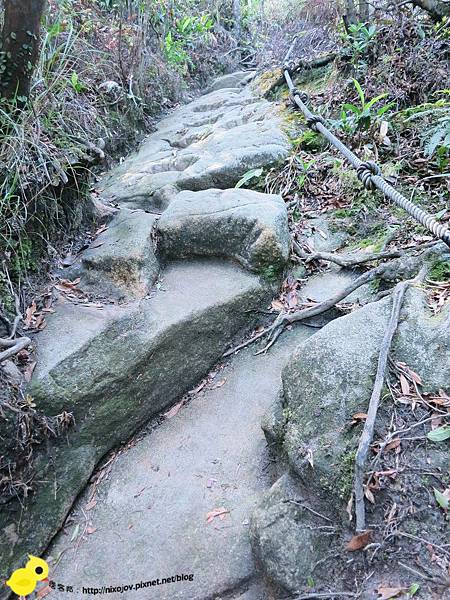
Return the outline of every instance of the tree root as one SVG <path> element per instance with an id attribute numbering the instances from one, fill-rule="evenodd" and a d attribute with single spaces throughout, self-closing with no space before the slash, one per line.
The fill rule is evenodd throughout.
<path id="1" fill-rule="evenodd" d="M 316 252 L 308 253 L 303 250 L 298 242 L 294 241 L 293 245 L 299 257 L 305 260 L 307 263 L 316 260 L 321 260 L 333 263 L 344 268 L 348 268 L 353 267 L 370 262 L 386 259 L 398 258 L 404 255 L 404 251 L 400 250 L 383 251 L 378 253 L 343 254 L 339 254 L 326 252 Z"/>
<path id="2" fill-rule="evenodd" d="M 7 349 L 0 353 L 0 363 L 6 360 L 12 356 L 17 354 L 31 344 L 31 339 L 27 337 L 22 337 L 20 338 L 12 339 L 8 339 L 0 338 L 0 347 L 6 347 Z"/>
<path id="3" fill-rule="evenodd" d="M 380 265 L 380 266 L 363 274 L 345 288 L 340 292 L 331 298 L 314 306 L 291 313 L 280 313 L 271 325 L 239 345 L 226 352 L 222 357 L 227 357 L 244 348 L 254 343 L 268 333 L 269 338 L 269 343 L 261 350 L 256 353 L 258 355 L 266 352 L 275 342 L 281 334 L 286 326 L 298 321 L 302 321 L 311 317 L 319 315 L 327 311 L 355 290 L 380 276 L 385 269 L 386 265 Z"/>
<path id="4" fill-rule="evenodd" d="M 393 299 L 390 319 L 382 342 L 378 359 L 377 370 L 367 413 L 368 415 L 360 439 L 355 460 L 354 490 L 355 498 L 356 532 L 362 532 L 366 530 L 364 491 L 364 484 L 365 468 L 368 452 L 373 439 L 374 429 L 382 391 L 392 341 L 398 326 L 401 309 L 405 293 L 408 287 L 423 280 L 428 270 L 425 265 L 414 279 L 398 283 L 393 290 Z"/>
<path id="5" fill-rule="evenodd" d="M 272 325 L 267 331 L 269 335 L 269 343 L 261 350 L 256 354 L 261 354 L 267 352 L 276 341 L 283 331 L 285 327 L 294 323 L 322 314 L 330 309 L 354 291 L 364 285 L 388 273 L 391 268 L 391 263 L 385 263 L 359 276 L 351 283 L 331 298 L 316 305 L 305 309 L 301 309 L 292 313 L 280 313 Z"/>
<path id="6" fill-rule="evenodd" d="M 4 264 L 5 275 L 10 289 L 11 294 L 14 298 L 15 304 L 15 317 L 13 322 L 4 314 L 0 310 L 0 319 L 7 328 L 8 338 L 0 338 L 0 348 L 5 348 L 7 349 L 0 353 L 0 363 L 21 351 L 31 344 L 31 339 L 25 336 L 14 339 L 16 335 L 19 324 L 22 319 L 22 315 L 20 309 L 20 301 L 18 295 L 14 292 L 7 268 Z"/>
<path id="7" fill-rule="evenodd" d="M 251 345 L 268 334 L 268 343 L 263 349 L 258 351 L 256 355 L 265 353 L 270 349 L 287 326 L 320 315 L 332 308 L 351 293 L 365 284 L 378 279 L 391 282 L 395 282 L 403 278 L 412 278 L 431 255 L 438 257 L 449 252 L 448 246 L 441 242 L 437 242 L 428 247 L 419 254 L 412 256 L 400 251 L 391 252 L 402 252 L 401 256 L 382 264 L 362 274 L 337 294 L 329 299 L 309 308 L 301 309 L 291 313 L 280 313 L 272 324 L 244 342 L 226 352 L 223 356 L 227 357 L 242 349 Z M 386 257 L 385 251 L 374 255 L 379 259 Z M 380 295 L 375 300 L 393 292 L 388 290 Z M 336 259 L 336 255 L 330 254 L 327 260 Z M 315 253 L 323 255 L 325 253 Z"/>

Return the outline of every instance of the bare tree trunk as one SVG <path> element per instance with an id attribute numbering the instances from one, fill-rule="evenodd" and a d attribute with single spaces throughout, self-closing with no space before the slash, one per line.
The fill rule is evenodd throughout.
<path id="1" fill-rule="evenodd" d="M 353 23 L 356 22 L 356 14 L 354 0 L 345 0 L 345 6 L 346 12 L 345 17 L 345 21 L 349 23 Z"/>
<path id="2" fill-rule="evenodd" d="M 234 35 L 236 39 L 237 44 L 239 45 L 241 38 L 242 13 L 240 0 L 233 0 L 233 5 Z"/>
<path id="3" fill-rule="evenodd" d="M 359 0 L 359 21 L 363 23 L 367 23 L 369 20 L 369 4 L 367 0 Z"/>
<path id="4" fill-rule="evenodd" d="M 429 12 L 433 19 L 437 20 L 441 20 L 442 18 L 450 15 L 450 2 L 443 0 L 412 0 L 413 4 Z"/>
<path id="5" fill-rule="evenodd" d="M 39 51 L 40 23 L 44 11 L 46 0 L 4 0 L 4 22 L 0 40 L 0 96 L 9 100 L 18 99 L 21 103 L 28 97 L 32 75 L 38 59 Z"/>

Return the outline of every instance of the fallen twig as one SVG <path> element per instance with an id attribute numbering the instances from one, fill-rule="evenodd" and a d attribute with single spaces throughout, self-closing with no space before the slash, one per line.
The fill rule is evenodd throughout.
<path id="1" fill-rule="evenodd" d="M 329 599 L 333 600 L 335 598 L 357 598 L 357 594 L 349 592 L 320 592 L 316 593 L 312 592 L 312 593 L 303 594 L 295 596 L 292 600 L 312 600 Z"/>
<path id="2" fill-rule="evenodd" d="M 31 344 L 31 339 L 27 337 L 22 337 L 13 340 L 0 338 L 0 347 L 6 347 L 7 349 L 0 353 L 0 363 L 21 351 Z"/>
<path id="3" fill-rule="evenodd" d="M 332 522 L 332 520 L 324 515 L 316 511 L 307 505 L 297 500 L 294 499 L 290 499 L 285 501 L 286 502 L 294 504 L 301 507 L 315 515 L 329 522 Z"/>
<path id="4" fill-rule="evenodd" d="M 341 254 L 315 251 L 311 253 L 308 253 L 303 250 L 298 242 L 294 241 L 293 245 L 300 258 L 304 259 L 308 262 L 315 260 L 321 260 L 333 263 L 345 268 L 352 267 L 378 260 L 397 258 L 401 257 L 405 252 L 398 250 L 383 251 L 378 253 Z"/>
<path id="5" fill-rule="evenodd" d="M 391 314 L 387 329 L 383 338 L 378 359 L 377 370 L 366 419 L 357 450 L 355 461 L 354 489 L 355 499 L 356 531 L 361 532 L 366 531 L 364 493 L 364 484 L 365 468 L 368 451 L 373 439 L 374 428 L 381 396 L 389 354 L 394 334 L 397 329 L 402 305 L 405 293 L 409 286 L 423 279 L 428 268 L 423 266 L 416 278 L 401 282 L 394 287 Z"/>
<path id="6" fill-rule="evenodd" d="M 298 60 L 295 64 L 290 64 L 290 70 L 291 74 L 297 73 L 300 71 L 308 71 L 325 66 L 331 62 L 334 61 L 337 56 L 337 52 L 328 52 L 309 61 L 306 61 L 302 59 Z M 268 97 L 273 90 L 280 86 L 285 84 L 284 72 L 281 72 L 280 76 L 270 84 L 269 88 L 264 93 L 264 97 Z"/>

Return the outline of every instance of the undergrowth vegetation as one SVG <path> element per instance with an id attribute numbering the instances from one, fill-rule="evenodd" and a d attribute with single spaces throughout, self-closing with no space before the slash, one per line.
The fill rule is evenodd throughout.
<path id="1" fill-rule="evenodd" d="M 311 109 L 324 117 L 328 126 L 362 159 L 375 161 L 381 166 L 383 173 L 407 196 L 445 223 L 450 220 L 448 205 L 450 153 L 450 74 L 447 67 L 450 54 L 450 23 L 447 18 L 435 23 L 428 16 L 405 5 L 398 11 L 380 2 L 369 23 L 344 24 L 330 15 L 328 23 L 340 31 L 332 49 L 337 57 L 324 68 L 310 71 L 299 69 L 295 84 L 309 93 Z M 395 231 L 395 243 L 431 240 L 430 234 L 398 207 L 387 205 L 380 193 L 366 192 L 353 172 L 319 134 L 308 129 L 301 113 L 288 110 L 287 120 L 293 145 L 293 154 L 281 169 L 272 169 L 266 175 L 266 190 L 284 194 L 291 208 L 294 219 L 294 228 L 302 229 L 309 214 L 329 212 L 337 230 L 343 230 L 366 240 L 368 245 L 376 244 L 382 233 L 385 238 Z M 310 61 L 315 55 L 315 44 L 304 47 L 301 36 L 294 50 L 293 64 Z M 282 85 L 274 96 L 283 100 L 286 87 Z M 325 26 L 320 34 L 329 40 Z"/>
<path id="2" fill-rule="evenodd" d="M 0 254 L 8 263 L 9 275 L 17 284 L 52 250 L 52 246 L 92 216 L 88 192 L 91 172 L 97 165 L 104 166 L 113 157 L 125 152 L 143 133 L 150 131 L 158 113 L 179 102 L 188 90 L 203 85 L 209 77 L 230 67 L 235 59 L 233 53 L 225 54 L 236 45 L 230 31 L 229 6 L 216 2 L 132 0 L 51 0 L 42 25 L 42 39 L 38 63 L 34 74 L 29 101 L 25 106 L 0 101 L 0 128 L 2 139 L 0 150 Z"/>

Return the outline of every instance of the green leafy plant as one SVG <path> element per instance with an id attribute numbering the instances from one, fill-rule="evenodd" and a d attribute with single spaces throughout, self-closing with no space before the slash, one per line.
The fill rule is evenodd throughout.
<path id="1" fill-rule="evenodd" d="M 442 442 L 448 439 L 450 439 L 450 425 L 444 425 L 432 431 L 431 431 L 427 434 L 427 438 L 431 441 L 438 442 Z"/>
<path id="2" fill-rule="evenodd" d="M 263 172 L 263 168 L 255 168 L 257 169 L 252 169 L 246 172 L 240 180 L 236 183 L 235 188 L 240 188 L 246 184 L 253 179 L 257 179 L 261 176 Z"/>
<path id="3" fill-rule="evenodd" d="M 375 40 L 377 35 L 377 31 L 375 25 L 367 25 L 363 23 L 355 23 L 349 25 L 347 30 L 343 30 L 341 33 L 341 37 L 344 47 L 344 51 L 349 57 L 352 64 L 357 67 L 365 67 L 366 64 L 363 58 Z"/>
<path id="4" fill-rule="evenodd" d="M 360 84 L 356 79 L 352 79 L 358 94 L 360 105 L 358 106 L 352 103 L 345 103 L 342 107 L 340 120 L 333 123 L 348 133 L 352 133 L 358 130 L 368 130 L 372 124 L 378 122 L 384 114 L 388 112 L 395 104 L 392 102 L 376 107 L 387 95 L 386 93 L 381 94 L 369 100 L 366 100 L 365 93 Z"/>
<path id="5" fill-rule="evenodd" d="M 448 496 L 445 494 L 441 492 L 436 488 L 433 488 L 436 501 L 443 510 L 447 511 L 449 508 L 450 501 Z"/>
<path id="6" fill-rule="evenodd" d="M 174 28 L 169 30 L 165 36 L 164 41 L 164 49 L 167 60 L 173 66 L 179 69 L 184 70 L 189 67 L 193 68 L 194 64 L 191 59 L 189 52 L 195 43 L 201 39 L 205 41 L 214 25 L 212 18 L 207 13 L 200 16 L 185 16 L 176 21 Z"/>
<path id="7" fill-rule="evenodd" d="M 79 80 L 78 74 L 76 72 L 72 72 L 71 79 L 70 77 L 70 82 L 72 87 L 77 93 L 81 93 L 86 89 L 85 87 Z"/>
<path id="8" fill-rule="evenodd" d="M 308 173 L 309 171 L 316 161 L 314 159 L 310 161 L 305 161 L 299 158 L 299 162 L 302 172 L 296 178 L 297 187 L 297 191 L 301 191 L 304 187 L 309 175 Z"/>
<path id="9" fill-rule="evenodd" d="M 435 155 L 438 158 L 444 158 L 450 151 L 450 102 L 444 97 L 433 103 L 425 103 L 404 111 L 398 114 L 406 116 L 405 123 L 410 123 L 419 120 L 422 122 L 422 133 L 421 137 L 425 155 L 428 159 Z M 450 90 L 439 90 L 438 94 L 447 96 L 450 95 Z"/>
<path id="10" fill-rule="evenodd" d="M 450 40 L 450 17 L 443 17 L 439 22 L 435 24 L 434 29 L 435 35 L 438 40 Z"/>
<path id="11" fill-rule="evenodd" d="M 439 282 L 448 281 L 450 278 L 450 261 L 438 260 L 432 266 L 430 270 L 429 277 L 430 280 Z M 442 211 L 437 215 L 442 214 Z"/>
<path id="12" fill-rule="evenodd" d="M 164 45 L 165 54 L 168 62 L 173 66 L 178 67 L 185 67 L 189 63 L 190 59 L 188 54 L 184 48 L 184 42 L 180 40 L 174 38 L 170 30 L 165 36 Z"/>

